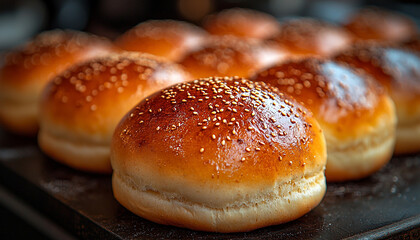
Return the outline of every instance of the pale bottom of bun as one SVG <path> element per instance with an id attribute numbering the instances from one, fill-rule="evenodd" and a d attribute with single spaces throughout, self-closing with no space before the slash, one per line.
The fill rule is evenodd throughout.
<path id="1" fill-rule="evenodd" d="M 395 153 L 398 154 L 403 154 L 414 153 L 420 151 L 420 122 L 415 124 L 407 125 L 398 125 L 397 127 L 396 140 Z"/>
<path id="2" fill-rule="evenodd" d="M 337 146 L 339 141 L 335 139 L 329 139 L 326 134 L 327 144 L 327 151 L 328 155 L 327 160 L 327 164 L 325 174 L 328 182 L 336 182 L 361 179 L 374 173 L 387 163 L 388 163 L 392 156 L 395 144 L 395 133 L 392 129 L 391 131 L 383 130 L 380 135 L 372 136 L 365 136 L 355 144 L 354 143 L 346 146 Z"/>
<path id="3" fill-rule="evenodd" d="M 114 170 L 112 181 L 114 195 L 119 202 L 130 211 L 144 218 L 161 224 L 178 226 L 196 230 L 218 232 L 237 232 L 248 231 L 267 226 L 274 225 L 290 221 L 298 218 L 308 212 L 320 203 L 326 191 L 325 177 L 322 171 L 310 177 L 304 177 L 287 182 L 280 183 L 276 189 L 272 189 L 271 194 L 279 193 L 272 197 L 255 202 L 251 199 L 234 205 L 230 204 L 223 208 L 217 208 L 200 203 L 187 201 L 183 198 L 175 193 L 163 193 L 156 189 L 152 189 L 151 186 L 139 186 L 128 176 L 121 176 L 118 172 Z"/>
<path id="4" fill-rule="evenodd" d="M 45 153 L 57 161 L 76 169 L 90 172 L 101 173 L 111 173 L 112 171 L 109 158 L 110 151 L 108 145 L 103 145 L 88 143 L 85 141 L 70 140 L 60 137 L 54 135 L 41 129 L 38 136 L 38 142 L 40 147 L 43 151 Z"/>
<path id="5" fill-rule="evenodd" d="M 37 111 L 37 101 L 35 100 L 31 102 L 19 102 L 3 101 L 4 99 L 1 100 L 4 102 L 0 102 L 0 122 L 11 131 L 15 133 L 30 136 L 35 136 L 38 130 Z"/>

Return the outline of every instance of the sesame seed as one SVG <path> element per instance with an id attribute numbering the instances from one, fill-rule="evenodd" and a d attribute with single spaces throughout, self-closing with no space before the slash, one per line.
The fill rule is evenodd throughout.
<path id="1" fill-rule="evenodd" d="M 252 150 L 249 148 L 244 149 L 248 152 L 250 152 Z"/>
<path id="2" fill-rule="evenodd" d="M 142 120 L 138 122 L 140 123 L 138 124 L 141 124 L 145 121 Z"/>
<path id="3" fill-rule="evenodd" d="M 217 138 L 216 137 L 213 133 L 212 138 L 213 140 Z"/>
<path id="4" fill-rule="evenodd" d="M 194 108 L 192 107 L 191 106 L 190 110 L 194 111 Z"/>
<path id="5" fill-rule="evenodd" d="M 156 129 L 156 130 L 160 130 L 160 129 L 159 125 Z"/>
<path id="6" fill-rule="evenodd" d="M 242 157 L 241 160 L 241 162 L 244 162 L 246 160 L 245 157 Z"/>
<path id="7" fill-rule="evenodd" d="M 202 128 L 203 130 L 207 129 L 207 126 L 203 126 Z"/>
<path id="8" fill-rule="evenodd" d="M 201 148 L 200 151 L 200 153 L 203 153 L 205 149 L 203 148 Z"/>
<path id="9" fill-rule="evenodd" d="M 232 134 L 235 135 L 238 133 L 234 130 L 232 130 Z"/>
<path id="10" fill-rule="evenodd" d="M 226 144 L 225 140 L 222 140 L 221 144 L 224 146 Z"/>
<path id="11" fill-rule="evenodd" d="M 193 115 L 198 115 L 198 112 L 193 112 Z"/>
<path id="12" fill-rule="evenodd" d="M 249 125 L 248 130 L 253 130 L 254 128 L 250 126 Z"/>
<path id="13" fill-rule="evenodd" d="M 227 140 L 231 141 L 231 137 L 229 136 L 225 137 L 227 138 Z"/>
<path id="14" fill-rule="evenodd" d="M 289 165 L 292 165 L 294 163 L 291 161 L 289 161 Z"/>
<path id="15" fill-rule="evenodd" d="M 258 147 L 255 148 L 256 151 L 260 151 L 261 149 Z"/>
<path id="16" fill-rule="evenodd" d="M 220 126 L 220 123 L 218 122 L 214 124 L 217 126 Z"/>

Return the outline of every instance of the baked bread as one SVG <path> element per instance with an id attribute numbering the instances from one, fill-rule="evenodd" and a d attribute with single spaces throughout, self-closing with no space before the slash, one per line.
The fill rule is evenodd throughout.
<path id="1" fill-rule="evenodd" d="M 273 38 L 279 45 L 290 53 L 293 58 L 303 58 L 308 56 L 327 57 L 331 56 L 351 45 L 352 40 L 349 34 L 342 28 L 333 24 L 309 18 L 297 18 L 282 23 L 280 33 L 274 36 Z"/>
<path id="2" fill-rule="evenodd" d="M 168 59 L 172 61 L 178 61 L 188 52 L 200 47 L 205 41 L 207 37 L 207 33 L 200 28 L 186 22 L 171 20 L 151 20 L 141 23 L 129 30 L 118 38 L 115 42 L 116 45 L 124 50 L 148 53 Z"/>
<path id="3" fill-rule="evenodd" d="M 187 54 L 180 62 L 194 78 L 201 78 L 215 76 L 221 77 L 228 76 L 250 77 L 254 72 L 269 66 L 286 58 L 285 52 L 280 48 L 270 43 L 263 43 L 252 40 L 238 38 L 230 36 L 224 36 L 222 37 L 213 37 L 204 45 L 200 48 Z"/>
<path id="4" fill-rule="evenodd" d="M 65 30 L 52 30 L 40 34 L 25 45 L 8 53 L 6 56 L 4 64 L 0 69 L 0 123 L 11 131 L 19 134 L 28 135 L 35 135 L 38 129 L 37 110 L 39 96 L 46 83 L 54 76 L 71 65 L 99 55 L 107 53 L 115 50 L 108 40 L 89 34 L 75 31 Z"/>
<path id="5" fill-rule="evenodd" d="M 158 223 L 205 231 L 224 232 L 248 231 L 262 227 L 286 222 L 298 218 L 312 209 L 320 202 L 325 192 L 324 168 L 326 161 L 325 139 L 317 122 L 304 107 L 291 98 L 262 83 L 253 83 L 244 79 L 227 77 L 202 79 L 176 85 L 156 93 L 140 103 L 121 120 L 113 136 L 111 147 L 111 161 L 113 169 L 113 189 L 115 198 L 125 207 L 139 216 Z"/>
<path id="6" fill-rule="evenodd" d="M 146 96 L 167 86 L 189 79 L 188 75 L 178 66 L 152 55 L 126 52 L 119 54 L 112 54 L 105 57 L 91 60 L 72 67 L 57 76 L 44 89 L 40 104 L 40 129 L 38 138 L 41 149 L 52 158 L 73 168 L 91 172 L 110 173 L 111 169 L 109 158 L 109 147 L 113 132 L 120 118 Z"/>
<path id="7" fill-rule="evenodd" d="M 353 48 L 338 55 L 335 59 L 352 67 L 362 69 L 368 73 L 379 83 L 384 86 L 395 103 L 398 121 L 397 130 L 397 136 L 395 149 L 395 153 L 412 153 L 420 150 L 420 56 L 409 50 L 400 47 L 382 46 L 371 44 L 355 45 Z"/>
<path id="8" fill-rule="evenodd" d="M 408 17 L 399 13 L 386 10 L 375 7 L 368 7 L 361 10 L 352 15 L 344 27 L 351 33 L 357 42 L 373 41 L 377 42 L 394 43 L 406 41 L 415 36 L 418 31 L 415 22 Z"/>
<path id="9" fill-rule="evenodd" d="M 256 75 L 252 80 L 265 82 L 279 88 L 279 90 L 289 94 L 306 105 L 313 113 L 324 132 L 327 144 L 328 157 L 326 171 L 327 181 L 332 182 L 360 179 L 369 175 L 376 171 L 389 161 L 393 152 L 395 140 L 395 131 L 396 119 L 394 105 L 392 101 L 381 86 L 363 74 L 357 72 L 353 69 L 329 60 L 321 60 L 313 58 L 308 58 L 303 60 L 293 61 L 272 67 Z"/>
<path id="10" fill-rule="evenodd" d="M 207 16 L 204 21 L 203 26 L 210 34 L 217 35 L 232 35 L 238 37 L 261 39 L 267 39 L 278 33 L 280 29 L 280 25 L 275 18 L 268 14 L 254 10 L 238 8 L 230 8 L 217 13 Z"/>

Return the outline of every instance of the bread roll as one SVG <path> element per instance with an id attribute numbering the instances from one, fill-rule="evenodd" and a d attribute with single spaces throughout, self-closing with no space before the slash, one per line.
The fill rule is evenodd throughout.
<path id="1" fill-rule="evenodd" d="M 116 45 L 125 50 L 130 51 L 134 51 L 148 53 L 168 59 L 172 61 L 178 61 L 188 52 L 193 50 L 202 45 L 206 39 L 207 35 L 205 31 L 191 24 L 185 22 L 172 20 L 150 20 L 139 24 L 126 32 L 115 41 Z"/>
<path id="2" fill-rule="evenodd" d="M 320 202 L 325 192 L 324 170 L 326 158 L 325 140 L 317 122 L 305 108 L 294 100 L 282 94 L 277 95 L 276 90 L 264 84 L 254 83 L 244 79 L 227 77 L 203 79 L 177 85 L 158 92 L 144 100 L 125 116 L 118 126 L 114 134 L 111 146 L 111 159 L 113 170 L 113 189 L 115 198 L 129 210 L 142 217 L 158 223 L 205 231 L 224 232 L 249 231 L 258 228 L 290 221 L 299 217 L 311 210 Z"/>
<path id="3" fill-rule="evenodd" d="M 6 56 L 4 65 L 0 69 L 0 123 L 15 133 L 27 135 L 35 135 L 38 129 L 37 111 L 38 101 L 40 93 L 47 82 L 55 75 L 71 65 L 99 55 L 107 53 L 115 50 L 109 41 L 86 33 L 67 30 L 52 30 L 40 34 L 25 45 L 8 53 Z"/>
<path id="4" fill-rule="evenodd" d="M 214 76 L 224 77 L 225 76 L 231 76 L 248 77 L 258 70 L 262 69 L 286 58 L 285 52 L 281 49 L 273 44 L 256 42 L 257 41 L 243 39 L 229 36 L 223 37 L 214 37 L 201 48 L 195 51 L 188 53 L 180 62 L 194 78 L 198 78 Z"/>
<path id="5" fill-rule="evenodd" d="M 176 65 L 165 61 L 152 55 L 126 52 L 119 54 L 112 54 L 102 58 L 94 59 L 72 67 L 59 75 L 44 88 L 40 106 L 40 130 L 38 139 L 41 149 L 48 155 L 60 162 L 77 169 L 93 172 L 106 173 L 112 172 L 109 157 L 109 146 L 113 132 L 119 120 L 136 104 L 146 96 L 166 86 L 189 79 L 188 75 Z"/>
<path id="6" fill-rule="evenodd" d="M 317 20 L 308 18 L 299 18 L 284 22 L 282 24 L 280 33 L 273 38 L 278 44 L 289 52 L 295 58 L 300 58 L 308 56 L 328 57 L 348 47 L 351 43 L 351 39 L 349 34 L 345 30 L 338 26 Z"/>
<path id="7" fill-rule="evenodd" d="M 362 69 L 371 75 L 376 81 L 384 86 L 395 103 L 396 107 L 398 121 L 397 130 L 397 137 L 395 151 L 397 153 L 412 153 L 420 150 L 420 56 L 402 48 L 396 47 L 388 47 L 371 44 L 366 45 L 358 45 L 349 50 L 338 55 L 335 59 L 348 65 L 353 67 Z"/>
<path id="8" fill-rule="evenodd" d="M 331 61 L 310 58 L 302 60 L 289 62 L 272 67 L 260 73 L 253 78 L 256 81 L 263 81 L 279 88 L 279 90 L 291 95 L 306 105 L 314 114 L 324 132 L 327 144 L 328 157 L 326 171 L 327 182 L 342 181 L 358 179 L 365 177 L 376 171 L 389 161 L 392 155 L 395 141 L 395 129 L 396 121 L 394 105 L 392 101 L 381 86 L 363 74 L 357 72 L 351 68 L 336 63 Z"/>
<path id="9" fill-rule="evenodd" d="M 230 9 L 227 9 L 215 14 L 208 16 L 205 20 L 203 26 L 208 32 L 214 35 L 231 35 L 239 37 L 259 39 L 267 39 L 278 33 L 280 29 L 280 25 L 275 18 L 265 13 L 249 9 L 234 8 Z"/>
<path id="10" fill-rule="evenodd" d="M 417 32 L 416 24 L 408 17 L 399 13 L 373 7 L 365 8 L 355 13 L 348 21 L 345 25 L 346 29 L 353 34 L 355 40 L 359 42 L 364 41 L 373 41 L 393 43 L 405 41 L 415 36 Z"/>

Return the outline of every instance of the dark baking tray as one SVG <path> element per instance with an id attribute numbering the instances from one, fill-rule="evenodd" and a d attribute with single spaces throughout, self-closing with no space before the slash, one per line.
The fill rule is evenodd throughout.
<path id="1" fill-rule="evenodd" d="M 326 196 L 320 205 L 304 216 L 292 222 L 244 233 L 220 234 L 192 231 L 175 227 L 159 225 L 136 216 L 119 205 L 113 197 L 110 176 L 89 174 L 76 171 L 55 162 L 41 153 L 34 138 L 30 139 L 8 133 L 0 129 L 0 184 L 5 187 L 27 203 L 41 212 L 78 237 L 92 239 L 231 239 L 275 239 L 279 238 L 290 239 L 314 239 L 363 238 L 374 239 L 389 238 L 420 239 L 420 154 L 393 158 L 389 164 L 371 177 L 358 181 L 341 184 L 329 184 Z"/>

